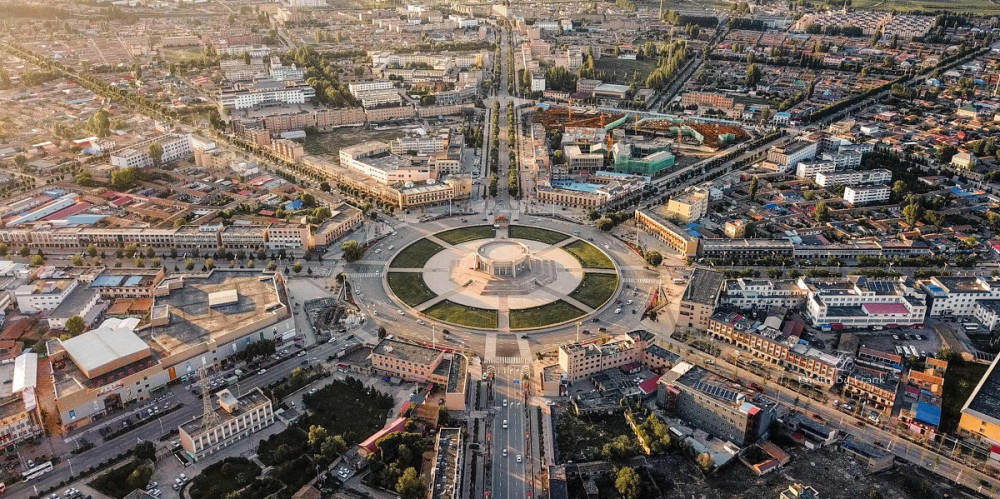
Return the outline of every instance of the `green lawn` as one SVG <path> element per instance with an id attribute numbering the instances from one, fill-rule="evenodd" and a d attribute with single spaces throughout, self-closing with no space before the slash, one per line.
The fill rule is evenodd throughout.
<path id="1" fill-rule="evenodd" d="M 383 427 L 387 421 L 387 414 L 393 409 L 393 401 L 392 397 L 373 388 L 365 387 L 361 381 L 351 376 L 343 380 L 335 380 L 312 395 L 307 394 L 303 395 L 303 403 L 310 411 L 309 417 L 303 427 L 307 428 L 311 425 L 320 425 L 327 429 L 330 435 L 342 435 L 349 447 L 362 441 Z"/>
<path id="2" fill-rule="evenodd" d="M 585 273 L 580 285 L 568 296 L 589 306 L 594 309 L 598 308 L 611 298 L 617 288 L 618 282 L 618 276 L 614 274 Z"/>
<path id="3" fill-rule="evenodd" d="M 606 81 L 622 84 L 626 84 L 632 78 L 634 74 L 638 73 L 639 81 L 644 81 L 656 66 L 656 60 L 631 60 L 603 57 L 595 61 L 595 66 L 597 70 L 606 73 Z"/>
<path id="4" fill-rule="evenodd" d="M 496 236 L 496 231 L 492 226 L 486 225 L 479 225 L 481 226 L 463 227 L 449 230 L 435 234 L 436 237 L 450 244 L 455 245 L 470 241 L 479 239 L 492 238 Z"/>
<path id="5" fill-rule="evenodd" d="M 489 329 L 494 329 L 498 327 L 498 318 L 497 311 L 466 306 L 448 300 L 444 300 L 434 305 L 423 311 L 424 314 L 444 322 L 471 327 Z"/>
<path id="6" fill-rule="evenodd" d="M 567 302 L 561 300 L 533 308 L 510 310 L 510 325 L 511 329 L 526 329 L 543 327 L 549 325 L 561 323 L 584 315 L 584 311 L 581 310 Z"/>
<path id="7" fill-rule="evenodd" d="M 387 277 L 389 286 L 395 295 L 406 304 L 412 307 L 438 296 L 426 285 L 421 273 L 417 272 L 389 272 Z"/>
<path id="8" fill-rule="evenodd" d="M 568 238 L 568 235 L 550 230 L 533 227 L 515 225 L 509 226 L 509 237 L 537 241 L 549 244 L 554 244 L 562 241 Z"/>
<path id="9" fill-rule="evenodd" d="M 579 240 L 562 247 L 575 257 L 581 264 L 585 268 L 614 269 L 614 264 L 604 253 L 595 246 L 582 240 Z"/>
<path id="10" fill-rule="evenodd" d="M 404 249 L 394 258 L 390 264 L 390 268 L 420 268 L 435 254 L 445 249 L 436 243 L 426 239 L 419 239 Z"/>

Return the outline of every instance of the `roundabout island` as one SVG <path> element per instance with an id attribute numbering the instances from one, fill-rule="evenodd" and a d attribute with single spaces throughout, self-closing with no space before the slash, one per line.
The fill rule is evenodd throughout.
<path id="1" fill-rule="evenodd" d="M 494 225 L 478 225 L 442 231 L 417 239 L 401 249 L 390 259 L 384 275 L 384 283 L 391 297 L 423 317 L 449 325 L 473 329 L 511 332 L 544 329 L 581 319 L 603 308 L 616 294 L 620 281 L 617 266 L 607 254 L 589 242 L 562 232 L 534 227 L 509 224 L 500 216 Z"/>

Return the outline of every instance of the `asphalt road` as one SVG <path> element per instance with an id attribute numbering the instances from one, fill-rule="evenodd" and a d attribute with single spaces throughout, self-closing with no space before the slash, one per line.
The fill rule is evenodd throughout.
<path id="1" fill-rule="evenodd" d="M 527 471 L 529 464 L 525 458 L 526 450 L 526 427 L 524 398 L 520 383 L 520 368 L 507 366 L 498 366 L 494 385 L 495 393 L 493 411 L 493 437 L 492 456 L 493 462 L 492 497 L 501 498 L 525 498 L 530 490 L 530 475 Z M 503 428 L 503 421 L 507 422 L 507 429 Z"/>

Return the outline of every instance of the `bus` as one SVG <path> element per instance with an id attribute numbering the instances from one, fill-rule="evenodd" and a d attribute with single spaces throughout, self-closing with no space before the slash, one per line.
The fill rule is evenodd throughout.
<path id="1" fill-rule="evenodd" d="M 44 463 L 34 467 L 22 473 L 23 479 L 26 481 L 34 479 L 39 477 L 43 475 L 48 472 L 52 471 L 53 467 L 51 460 Z"/>

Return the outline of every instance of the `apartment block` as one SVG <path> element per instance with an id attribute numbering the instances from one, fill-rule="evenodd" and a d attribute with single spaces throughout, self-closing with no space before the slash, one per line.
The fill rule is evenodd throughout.
<path id="1" fill-rule="evenodd" d="M 875 279 L 862 276 L 851 276 L 839 278 L 799 278 L 799 286 L 808 291 L 805 311 L 815 327 L 852 328 L 910 326 L 923 324 L 927 309 L 925 293 L 910 278 L 902 277 L 895 279 Z"/>
<path id="2" fill-rule="evenodd" d="M 849 187 L 845 189 L 843 197 L 845 202 L 854 206 L 883 202 L 889 200 L 892 191 L 888 185 L 873 185 L 875 186 Z"/>
<path id="3" fill-rule="evenodd" d="M 187 456 L 195 462 L 248 438 L 253 434 L 260 431 L 274 423 L 274 414 L 271 400 L 258 388 L 253 388 L 237 398 L 228 388 L 214 395 L 210 394 L 205 395 L 217 399 L 218 406 L 208 419 L 203 415 L 179 426 L 179 441 Z"/>
<path id="4" fill-rule="evenodd" d="M 827 188 L 837 185 L 851 186 L 867 184 L 887 184 L 892 181 L 892 172 L 886 169 L 873 169 L 875 170 L 859 171 L 818 172 L 815 177 L 816 183 L 822 187 Z"/>

